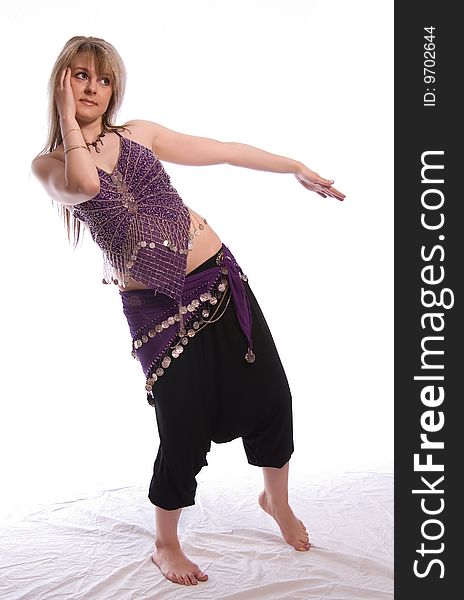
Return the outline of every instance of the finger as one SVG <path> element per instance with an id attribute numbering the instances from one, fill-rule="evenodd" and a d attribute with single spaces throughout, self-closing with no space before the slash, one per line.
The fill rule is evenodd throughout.
<path id="1" fill-rule="evenodd" d="M 330 196 L 338 200 L 344 201 L 345 197 L 343 194 L 330 194 Z"/>
<path id="2" fill-rule="evenodd" d="M 63 89 L 64 85 L 64 81 L 66 76 L 66 69 L 64 69 L 62 73 L 59 81 L 59 85 L 60 89 Z"/>
<path id="3" fill-rule="evenodd" d="M 315 183 L 326 186 L 331 186 L 334 182 L 334 180 L 331 180 L 323 178 L 319 176 L 317 176 Z"/>
<path id="4" fill-rule="evenodd" d="M 330 189 L 329 187 L 329 191 L 337 197 L 344 198 L 345 198 L 345 195 L 343 193 L 336 189 L 331 187 Z"/>
<path id="5" fill-rule="evenodd" d="M 312 185 L 320 187 L 327 188 L 331 187 L 334 182 L 334 180 L 330 180 L 319 177 L 313 179 L 315 180 L 310 182 Z"/>

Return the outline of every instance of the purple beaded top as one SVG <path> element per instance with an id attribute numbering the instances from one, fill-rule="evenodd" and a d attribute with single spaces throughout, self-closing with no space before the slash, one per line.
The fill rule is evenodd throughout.
<path id="1" fill-rule="evenodd" d="M 119 134 L 120 140 L 120 153 L 112 174 L 97 168 L 100 180 L 100 192 L 91 199 L 73 206 L 73 215 L 88 226 L 93 239 L 103 251 L 104 263 L 104 283 L 112 282 L 124 286 L 128 276 L 179 302 L 184 287 L 187 256 L 191 244 L 189 240 L 190 214 L 176 190 L 171 184 L 170 179 L 158 157 L 148 148 Z"/>

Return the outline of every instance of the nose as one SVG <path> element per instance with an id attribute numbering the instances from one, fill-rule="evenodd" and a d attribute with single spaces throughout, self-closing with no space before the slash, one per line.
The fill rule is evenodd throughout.
<path id="1" fill-rule="evenodd" d="M 86 93 L 93 94 L 97 93 L 96 92 L 96 81 L 94 81 L 94 79 L 89 77 L 87 81 L 87 84 L 85 89 Z"/>

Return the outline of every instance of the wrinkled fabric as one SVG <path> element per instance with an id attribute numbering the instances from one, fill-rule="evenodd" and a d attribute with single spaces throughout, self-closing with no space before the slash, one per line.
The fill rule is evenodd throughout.
<path id="1" fill-rule="evenodd" d="M 82 485 L 74 492 L 56 492 L 56 500 L 4 511 L 0 524 L 0 597 L 4 600 L 288 600 L 393 600 L 393 473 L 364 472 L 334 473 L 325 476 L 310 473 L 304 464 L 292 467 L 292 508 L 308 529 L 312 546 L 310 552 L 298 552 L 284 542 L 277 524 L 256 502 L 258 476 L 242 465 L 242 447 L 238 444 L 222 456 L 220 446 L 213 449 L 222 459 L 212 461 L 198 488 L 196 504 L 183 512 L 179 524 L 179 535 L 184 551 L 209 576 L 209 580 L 188 588 L 168 581 L 151 560 L 156 535 L 153 505 L 146 501 L 146 485 L 144 481 L 125 486 L 118 480 L 103 479 L 92 493 Z"/>

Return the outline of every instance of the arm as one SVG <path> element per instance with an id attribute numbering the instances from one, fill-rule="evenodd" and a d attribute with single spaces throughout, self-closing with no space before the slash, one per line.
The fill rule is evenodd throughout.
<path id="1" fill-rule="evenodd" d="M 229 149 L 229 159 L 227 162 L 232 165 L 259 170 L 281 173 L 290 173 L 295 174 L 304 166 L 301 162 L 282 156 L 270 153 L 255 147 L 241 143 L 233 142 L 228 142 L 227 145 Z"/>
<path id="2" fill-rule="evenodd" d="M 46 155 L 37 156 L 32 162 L 31 170 L 53 200 L 68 205 L 79 204 L 92 198 L 99 192 L 100 186 L 97 172 L 88 152 L 80 148 L 72 151 L 62 159 L 58 157 Z M 67 137 L 69 147 L 74 144 L 84 145 L 85 141 L 76 120 L 61 119 L 61 127 L 64 134 L 73 128 Z"/>
<path id="3" fill-rule="evenodd" d="M 98 174 L 90 154 L 87 150 L 85 140 L 75 117 L 76 109 L 70 83 L 70 77 L 71 69 L 63 69 L 60 81 L 55 92 L 55 99 L 60 119 L 62 138 L 67 140 L 63 145 L 64 149 L 77 146 L 61 158 L 53 156 L 43 155 L 36 157 L 32 162 L 31 169 L 52 199 L 63 204 L 71 205 L 81 203 L 90 199 L 99 192 L 100 186 Z"/>
<path id="4" fill-rule="evenodd" d="M 82 203 L 94 197 L 99 191 L 99 184 L 95 185 L 91 180 L 84 181 L 82 185 L 72 186 L 66 178 L 66 169 L 69 173 L 69 161 L 67 165 L 57 158 L 51 156 L 43 155 L 35 158 L 32 162 L 31 166 L 32 172 L 45 189 L 48 194 L 53 200 L 62 204 L 71 205 Z"/>
<path id="5" fill-rule="evenodd" d="M 189 166 L 201 166 L 219 164 L 227 164 L 260 170 L 284 173 L 295 173 L 302 164 L 297 161 L 270 153 L 255 147 L 235 142 L 222 142 L 214 139 L 183 134 L 164 127 L 156 123 L 139 121 L 150 129 L 153 150 L 161 160 Z"/>
<path id="6" fill-rule="evenodd" d="M 155 123 L 144 121 L 143 125 L 149 129 L 153 150 L 161 160 L 189 166 L 226 164 L 259 170 L 281 173 L 292 173 L 305 188 L 315 192 L 324 197 L 331 196 L 343 201 L 345 195 L 331 187 L 333 181 L 321 177 L 300 162 L 286 157 L 270 153 L 255 147 L 235 142 L 222 142 L 214 139 L 187 135 L 179 133 Z"/>

